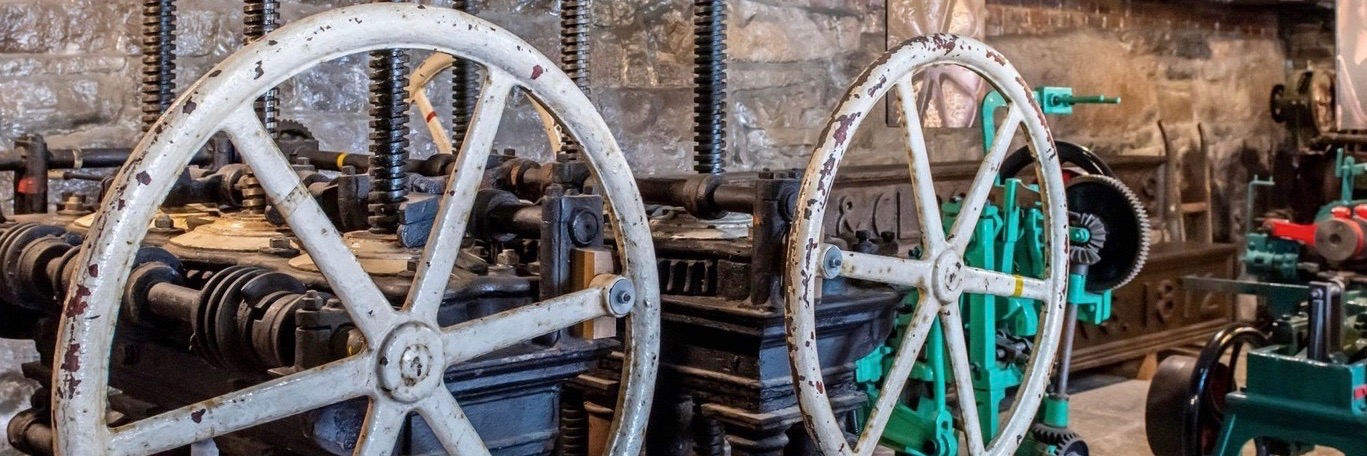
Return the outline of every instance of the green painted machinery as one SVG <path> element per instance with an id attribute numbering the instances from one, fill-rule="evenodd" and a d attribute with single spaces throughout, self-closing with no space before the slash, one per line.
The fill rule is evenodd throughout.
<path id="1" fill-rule="evenodd" d="M 1320 446 L 1332 447 L 1349 456 L 1367 456 L 1367 282 L 1362 274 L 1367 272 L 1367 200 L 1354 200 L 1355 183 L 1367 172 L 1367 167 L 1340 152 L 1334 169 L 1340 181 L 1340 197 L 1322 207 L 1311 224 L 1270 217 L 1246 236 L 1244 259 L 1246 278 L 1235 280 L 1189 277 L 1183 280 L 1186 288 L 1255 296 L 1259 301 L 1257 321 L 1238 323 L 1216 334 L 1196 357 L 1170 356 L 1161 363 L 1147 397 L 1146 420 L 1149 444 L 1157 456 L 1236 456 L 1251 443 L 1260 455 L 1300 455 Z M 1250 184 L 1249 214 L 1255 190 L 1272 187 L 1272 182 L 1255 178 Z M 1245 372 L 1243 383 L 1236 374 L 1242 362 Z"/>
<path id="2" fill-rule="evenodd" d="M 1083 147 L 1059 142 L 1060 160 L 1080 171 L 1069 181 L 1067 192 L 1070 214 L 1071 263 L 1066 324 L 1058 368 L 1032 433 L 1017 454 L 1086 456 L 1088 447 L 1079 435 L 1069 429 L 1067 403 L 1067 373 L 1076 321 L 1098 324 L 1111 316 L 1111 290 L 1133 278 L 1146 259 L 1148 244 L 1147 218 L 1137 198 L 1114 177 L 1103 161 Z M 982 435 L 988 438 L 998 433 L 1001 406 L 1022 379 L 1022 363 L 1029 357 L 1038 322 L 1038 302 L 1027 299 L 968 294 L 961 301 L 970 362 L 975 369 L 974 384 Z M 965 255 L 968 265 L 1029 277 L 1042 277 L 1045 249 L 1041 236 L 1043 216 L 1036 187 L 1017 177 L 1029 161 L 1028 151 L 1021 148 L 1006 158 L 990 204 L 985 207 Z M 921 358 L 909 374 L 907 393 L 887 426 L 880 443 L 901 454 L 921 456 L 959 455 L 959 440 L 948 396 L 950 375 L 942 329 L 937 321 L 931 330 Z M 886 345 L 857 363 L 856 378 L 872 399 L 876 398 L 894 348 L 899 345 L 918 298 L 914 291 L 904 299 L 897 326 Z M 1068 114 L 1077 103 L 1115 103 L 1118 99 L 1103 97 L 1075 97 L 1069 88 L 1046 87 L 1035 90 L 1035 96 L 1046 114 Z M 982 104 L 984 144 L 992 144 L 996 110 L 1005 104 L 995 91 L 985 97 Z M 941 205 L 946 231 L 952 226 L 962 206 L 957 197 Z M 909 256 L 920 257 L 915 249 Z"/>

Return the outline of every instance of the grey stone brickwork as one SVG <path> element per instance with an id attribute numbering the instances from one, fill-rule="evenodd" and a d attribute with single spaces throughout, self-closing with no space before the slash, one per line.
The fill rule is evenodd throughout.
<path id="1" fill-rule="evenodd" d="M 1002 51 L 1032 84 L 1071 85 L 1080 91 L 1122 96 L 1125 103 L 1116 107 L 1080 107 L 1076 116 L 1053 119 L 1057 137 L 1078 141 L 1106 154 L 1163 154 L 1157 121 L 1167 124 L 1174 142 L 1191 148 L 1198 123 L 1208 131 L 1207 146 L 1218 173 L 1216 200 L 1240 201 L 1247 166 L 1257 167 L 1282 140 L 1282 129 L 1268 120 L 1267 95 L 1272 85 L 1285 79 L 1287 43 L 1279 36 L 1277 16 L 1267 13 L 1231 14 L 1231 7 L 1133 4 L 1120 0 L 1100 2 L 1018 0 L 989 2 L 988 42 Z M 726 166 L 733 169 L 802 167 L 829 112 L 856 74 L 885 49 L 884 2 L 871 0 L 731 0 L 729 10 L 732 154 Z M 24 133 L 43 133 L 54 147 L 131 146 L 138 138 L 139 3 L 127 0 L 0 0 L 0 150 Z M 593 27 L 592 95 L 639 173 L 680 172 L 690 168 L 691 28 L 690 2 L 653 0 L 596 0 Z M 365 56 L 356 56 L 323 65 L 292 80 L 282 88 L 284 115 L 313 129 L 325 148 L 358 152 L 366 150 Z M 240 3 L 217 0 L 180 0 L 180 87 L 186 87 L 239 45 Z M 544 52 L 555 53 L 558 2 L 543 0 L 478 0 L 481 16 L 518 34 Z M 522 101 L 507 114 L 498 145 L 541 157 L 547 156 L 535 116 Z M 893 163 L 903 159 L 900 131 L 871 121 L 858 137 L 854 163 Z M 0 346 L 0 421 L 29 393 L 10 384 L 18 362 L 31 354 L 17 345 Z M 975 130 L 931 132 L 930 146 L 936 160 L 970 159 L 980 150 Z M 282 14 L 286 21 L 350 2 L 286 0 Z M 1237 204 L 1220 206 L 1222 221 L 1238 223 Z M 421 155 L 433 150 L 423 134 L 413 134 Z M 449 100 L 449 88 L 433 87 L 433 100 Z M 9 182 L 0 179 L 0 198 L 8 201 Z"/>

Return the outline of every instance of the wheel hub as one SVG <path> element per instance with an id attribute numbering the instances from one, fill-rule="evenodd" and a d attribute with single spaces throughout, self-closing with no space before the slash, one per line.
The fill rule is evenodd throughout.
<path id="1" fill-rule="evenodd" d="M 400 326 L 390 333 L 382 347 L 376 360 L 376 370 L 380 386 L 390 397 L 401 402 L 410 403 L 430 396 L 437 387 L 443 384 L 442 379 L 445 366 L 441 340 L 437 331 L 426 325 L 418 323 L 410 323 Z"/>
<path id="2" fill-rule="evenodd" d="M 957 301 L 961 294 L 965 271 L 965 267 L 961 255 L 953 249 L 948 249 L 934 259 L 932 275 L 932 290 L 937 300 L 943 303 L 952 303 Z"/>

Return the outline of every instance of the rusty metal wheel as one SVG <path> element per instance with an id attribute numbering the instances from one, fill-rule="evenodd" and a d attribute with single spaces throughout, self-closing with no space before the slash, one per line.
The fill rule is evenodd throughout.
<path id="1" fill-rule="evenodd" d="M 960 425 L 969 455 L 1011 455 L 1032 423 L 1044 393 L 1061 334 L 1068 259 L 1068 220 L 1061 169 L 1047 124 L 1028 87 L 1009 63 L 998 53 L 974 39 L 942 34 L 918 37 L 898 46 L 861 74 L 833 114 L 811 158 L 801 185 L 799 214 L 789 235 L 787 289 L 787 336 L 793 379 L 807 428 L 823 454 L 867 456 L 874 451 L 936 317 L 942 324 L 959 402 Z M 905 114 L 909 169 L 922 235 L 922 256 L 918 259 L 845 252 L 822 243 L 824 213 L 840 162 L 860 125 L 888 92 L 895 89 L 904 106 L 917 106 L 912 76 L 937 65 L 962 66 L 980 75 L 1008 100 L 1009 111 L 964 199 L 961 212 L 947 234 L 939 227 L 944 226 L 930 171 L 930 156 L 925 144 L 920 112 Z M 920 301 L 859 440 L 849 445 L 826 395 L 817 343 L 815 316 L 819 279 L 840 276 L 918 289 Z M 965 292 L 1041 300 L 1038 333 L 1008 420 L 996 436 L 982 435 L 959 299 Z M 967 266 L 963 257 L 1012 141 L 1021 126 L 1033 155 L 1043 207 L 1047 266 L 1043 277 L 1024 277 Z"/>
<path id="2" fill-rule="evenodd" d="M 615 139 L 588 99 L 555 64 L 523 41 L 496 26 L 460 12 L 411 4 L 381 3 L 337 9 L 294 22 L 249 45 L 211 70 L 171 107 L 140 142 L 105 197 L 77 264 L 81 265 L 66 298 L 53 381 L 57 453 L 68 455 L 113 455 L 157 453 L 353 398 L 367 397 L 371 403 L 354 453 L 366 455 L 391 453 L 408 413 L 420 414 L 449 453 L 464 455 L 488 454 L 488 449 L 442 381 L 447 366 L 597 317 L 626 317 L 627 325 L 622 389 L 608 449 L 612 455 L 639 455 L 650 405 L 658 357 L 659 300 L 652 242 L 638 190 Z M 214 133 L 226 132 L 341 301 L 367 344 L 351 357 L 113 428 L 106 421 L 110 349 L 129 268 L 155 211 L 193 155 Z M 394 308 L 359 264 L 255 115 L 252 101 L 269 89 L 322 62 L 351 54 L 390 48 L 425 49 L 460 56 L 485 67 L 483 90 L 448 184 L 405 304 Z M 620 275 L 601 274 L 588 289 L 444 328 L 435 319 L 466 228 L 466 223 L 508 98 L 518 89 L 544 104 L 581 144 L 608 205 L 622 267 Z"/>

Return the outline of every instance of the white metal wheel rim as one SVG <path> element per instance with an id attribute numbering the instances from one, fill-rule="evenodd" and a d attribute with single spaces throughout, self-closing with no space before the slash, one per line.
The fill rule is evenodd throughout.
<path id="1" fill-rule="evenodd" d="M 825 392 L 817 350 L 814 300 L 818 276 L 832 274 L 915 287 L 921 290 L 917 313 L 887 379 L 901 378 L 894 389 L 899 392 L 938 312 L 961 400 L 959 414 L 968 435 L 968 454 L 1011 455 L 1028 429 L 1042 399 L 1059 341 L 1067 276 L 1067 219 L 1061 171 L 1049 129 L 1025 82 L 1001 55 L 977 40 L 943 33 L 916 37 L 888 52 L 859 76 L 833 114 L 814 151 L 801 184 L 799 216 L 790 233 L 787 256 L 789 267 L 786 278 L 787 336 L 793 378 L 805 423 L 822 454 L 866 456 L 873 453 L 898 393 L 888 393 L 889 381 L 885 380 L 879 400 L 854 448 L 848 444 Z M 839 265 L 825 269 L 821 263 L 837 252 L 822 246 L 824 213 L 839 165 L 861 122 L 873 111 L 878 101 L 895 88 L 904 106 L 917 106 L 910 76 L 931 65 L 959 65 L 979 74 L 1011 103 L 1008 115 L 973 183 L 958 220 L 972 221 L 964 228 L 957 226 L 947 236 L 939 231 L 942 218 L 934 195 L 919 114 L 906 114 L 910 169 L 923 236 L 924 261 L 840 252 Z M 962 292 L 1030 296 L 1044 301 L 1036 344 L 1008 420 L 993 441 L 983 443 L 974 400 L 962 392 L 971 390 L 964 336 L 957 299 Z M 1017 126 L 1025 126 L 1029 145 L 1036 158 L 1045 216 L 1046 244 L 1049 262 L 1044 280 L 985 274 L 962 266 L 962 254 Z M 943 258 L 953 247 L 953 260 Z"/>
<path id="2" fill-rule="evenodd" d="M 105 422 L 110 348 L 122 292 L 136 250 L 155 211 L 193 155 L 216 131 L 228 131 L 237 143 L 261 146 L 266 133 L 252 112 L 252 101 L 266 90 L 323 61 L 372 50 L 394 48 L 424 49 L 462 56 L 491 69 L 480 104 L 490 103 L 500 114 L 507 95 L 519 86 L 552 110 L 584 146 L 585 155 L 602 185 L 625 270 L 624 277 L 636 287 L 636 300 L 629 319 L 623 381 L 608 450 L 617 456 L 640 453 L 657 368 L 659 305 L 653 246 L 634 180 L 621 151 L 605 123 L 581 91 L 552 62 L 517 37 L 493 25 L 457 11 L 420 5 L 387 3 L 345 7 L 295 21 L 232 55 L 187 90 L 139 143 L 102 204 L 80 256 L 59 332 L 53 394 L 57 454 L 139 454 L 177 447 L 274 419 L 241 415 L 248 399 L 279 398 L 250 387 L 228 400 L 221 396 L 111 430 Z M 277 390 L 301 389 L 298 401 L 343 400 L 338 390 L 359 391 L 358 398 L 375 393 L 375 379 L 367 358 L 380 348 L 372 344 L 368 352 L 308 371 L 356 380 L 321 384 L 302 373 L 266 383 Z M 296 180 L 293 188 L 279 184 L 294 175 L 284 156 L 250 150 L 245 153 L 273 201 L 294 227 L 309 209 L 322 212 Z M 369 340 L 382 340 L 391 327 L 419 320 L 406 314 L 436 310 L 421 297 L 442 292 L 432 281 L 417 280 L 405 311 L 390 311 L 388 304 L 346 303 L 356 326 L 389 328 L 383 332 L 373 329 Z M 587 320 L 613 308 L 600 300 L 604 285 L 512 311 L 533 321 Z M 525 333 L 527 320 L 485 318 L 460 326 L 462 340 L 481 341 L 482 336 Z M 472 170 L 463 165 L 451 178 L 437 221 L 463 225 L 465 212 L 449 206 L 468 205 L 473 198 L 449 198 L 464 188 L 454 184 L 479 180 L 456 178 Z M 316 236 L 300 235 L 309 252 L 325 264 L 338 253 L 317 248 L 336 238 L 338 251 L 350 258 L 330 224 Z M 444 357 L 466 359 L 479 355 L 476 342 L 453 344 L 444 339 Z M 338 274 L 327 273 L 337 295 L 371 295 L 364 284 L 336 283 Z M 456 446 L 457 454 L 488 454 L 477 437 L 473 443 Z M 468 424 L 452 398 L 444 416 Z M 482 169 L 485 151 L 457 158 L 462 164 L 475 163 Z M 356 449 L 359 454 L 386 454 L 392 444 Z M 488 136 L 467 143 L 488 143 L 494 134 L 472 126 L 470 134 Z M 441 231 L 434 232 L 429 247 L 451 241 Z M 442 258 L 425 255 L 417 275 Z M 328 268 L 344 271 L 355 259 L 348 263 Z M 569 307 L 573 316 L 558 311 Z"/>

